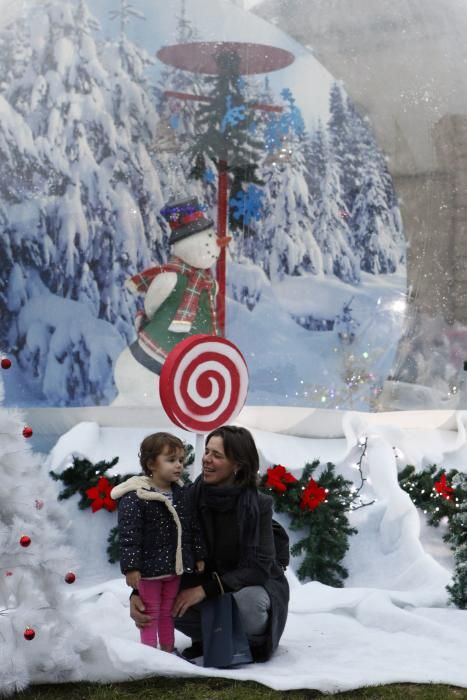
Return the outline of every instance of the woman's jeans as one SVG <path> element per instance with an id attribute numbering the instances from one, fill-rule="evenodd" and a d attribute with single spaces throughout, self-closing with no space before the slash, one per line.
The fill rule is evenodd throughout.
<path id="1" fill-rule="evenodd" d="M 174 575 L 169 577 L 158 579 L 142 579 L 139 583 L 138 587 L 140 596 L 146 607 L 146 614 L 150 615 L 151 619 L 151 623 L 147 626 L 140 629 L 141 643 L 151 646 L 156 647 L 158 642 L 167 649 L 173 648 L 174 642 L 174 621 L 171 613 L 174 601 L 179 589 L 181 577 Z"/>
<path id="2" fill-rule="evenodd" d="M 271 605 L 269 595 L 263 586 L 247 586 L 232 594 L 235 599 L 242 619 L 243 628 L 251 645 L 263 643 L 268 621 L 268 615 Z M 189 608 L 182 617 L 175 618 L 175 628 L 195 641 L 202 641 L 200 603 Z"/>

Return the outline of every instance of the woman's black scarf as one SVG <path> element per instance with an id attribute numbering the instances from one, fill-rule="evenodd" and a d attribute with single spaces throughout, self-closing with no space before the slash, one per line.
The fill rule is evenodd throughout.
<path id="1" fill-rule="evenodd" d="M 235 509 L 239 528 L 240 556 L 239 567 L 252 567 L 257 560 L 257 552 L 259 544 L 259 502 L 257 490 L 248 487 L 235 485 L 229 486 L 215 486 L 204 483 L 201 476 L 194 483 L 195 493 L 195 500 L 198 508 L 206 508 L 210 510 L 224 512 Z"/>

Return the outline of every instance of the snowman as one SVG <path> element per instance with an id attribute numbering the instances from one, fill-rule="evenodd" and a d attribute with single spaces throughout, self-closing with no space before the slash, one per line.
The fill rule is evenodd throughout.
<path id="1" fill-rule="evenodd" d="M 205 217 L 197 198 L 177 201 L 169 201 L 161 211 L 171 230 L 169 242 L 172 254 L 167 264 L 156 266 L 135 275 L 127 281 L 127 286 L 135 293 L 144 295 L 144 311 L 138 312 L 136 320 L 137 338 L 117 359 L 114 369 L 114 378 L 119 393 L 112 405 L 159 405 L 159 376 L 165 359 L 178 342 L 190 335 L 199 334 L 219 335 L 216 317 L 216 304 L 217 284 L 210 269 L 220 256 L 219 243 L 211 220 Z"/>

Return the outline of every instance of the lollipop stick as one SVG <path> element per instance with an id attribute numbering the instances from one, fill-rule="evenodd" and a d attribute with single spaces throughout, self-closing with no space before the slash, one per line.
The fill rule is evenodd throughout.
<path id="1" fill-rule="evenodd" d="M 192 466 L 192 480 L 194 481 L 197 476 L 201 474 L 202 462 L 202 458 L 204 451 L 204 434 L 196 433 L 195 452 L 195 457 L 194 462 Z"/>

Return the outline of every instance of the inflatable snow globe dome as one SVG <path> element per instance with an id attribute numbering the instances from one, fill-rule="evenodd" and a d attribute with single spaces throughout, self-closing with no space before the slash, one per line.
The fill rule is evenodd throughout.
<path id="1" fill-rule="evenodd" d="M 203 216 L 213 222 L 223 253 L 211 271 L 219 286 L 209 311 L 217 314 L 219 331 L 241 349 L 251 373 L 248 403 L 363 410 L 458 405 L 463 396 L 463 282 L 453 263 L 462 264 L 463 93 L 460 86 L 464 46 L 452 38 L 444 3 L 431 3 L 420 15 L 418 3 L 357 0 L 325 0 L 288 0 L 178 0 L 173 3 L 68 0 L 23 6 L 4 19 L 1 31 L 3 142 L 9 169 L 2 176 L 3 263 L 6 292 L 1 298 L 4 327 L 1 350 L 16 360 L 4 386 L 7 405 L 71 406 L 159 402 L 151 380 L 155 366 L 141 368 L 141 358 L 130 352 L 163 302 L 147 292 L 145 271 L 171 263 L 173 225 L 161 213 L 168 201 L 198 201 L 201 211 L 182 211 L 183 217 Z M 131 354 L 122 370 L 132 391 L 131 401 L 116 379 L 117 361 Z M 457 27 L 466 22 L 462 2 L 448 0 Z"/>
<path id="2" fill-rule="evenodd" d="M 464 244 L 466 189 L 463 183 L 467 169 L 465 144 L 467 131 L 467 100 L 463 68 L 466 58 L 467 6 L 459 0 L 375 0 L 309 0 L 306 5 L 298 0 L 265 0 L 256 4 L 252 11 L 281 28 L 311 50 L 320 63 L 344 82 L 347 93 L 361 113 L 368 117 L 378 143 L 386 155 L 402 218 L 407 247 L 407 295 L 403 333 L 390 374 L 378 403 L 382 409 L 464 407 L 466 403 L 464 383 L 467 328 L 466 282 L 461 270 L 465 268 L 467 250 Z"/>

